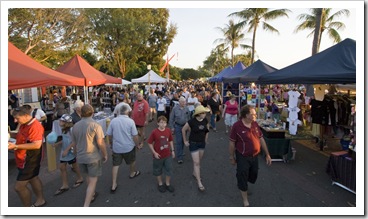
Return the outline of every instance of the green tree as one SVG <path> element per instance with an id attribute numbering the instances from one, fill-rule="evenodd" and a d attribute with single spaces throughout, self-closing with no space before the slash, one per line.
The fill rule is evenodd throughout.
<path id="1" fill-rule="evenodd" d="M 241 45 L 241 41 L 244 39 L 244 35 L 242 32 L 242 27 L 235 24 L 233 20 L 229 20 L 229 21 L 228 25 L 227 23 L 224 28 L 218 27 L 216 28 L 221 31 L 224 37 L 225 38 L 216 39 L 214 43 L 219 43 L 225 47 L 226 50 L 229 46 L 230 47 L 231 61 L 232 66 L 234 66 L 234 49 L 239 48 L 237 47 L 242 46 L 244 48 L 250 48 L 250 46 L 242 44 Z"/>
<path id="2" fill-rule="evenodd" d="M 332 39 L 335 44 L 341 41 L 341 37 L 337 30 L 343 30 L 345 27 L 344 23 L 335 20 L 341 16 L 350 16 L 350 11 L 346 9 L 339 10 L 331 15 L 331 8 L 322 8 L 320 23 L 320 33 L 317 52 L 319 50 L 319 46 L 322 39 L 322 35 L 327 29 L 327 33 L 330 39 Z M 316 25 L 318 20 L 316 19 L 320 9 L 316 8 L 310 9 L 311 14 L 301 14 L 297 17 L 302 23 L 297 26 L 294 32 L 297 32 L 308 29 L 312 30 L 310 34 L 306 37 L 309 37 L 313 35 L 315 31 Z"/>
<path id="3" fill-rule="evenodd" d="M 211 76 L 213 76 L 221 71 L 225 68 L 231 65 L 231 62 L 227 57 L 228 48 L 225 48 L 224 44 L 221 44 L 216 47 L 216 48 L 212 50 L 210 54 L 203 62 L 203 69 L 207 70 L 206 71 L 211 73 Z"/>
<path id="4" fill-rule="evenodd" d="M 252 54 L 251 63 L 255 62 L 254 61 L 256 36 L 257 31 L 260 24 L 261 22 L 262 26 L 262 29 L 266 31 L 274 32 L 279 34 L 279 31 L 268 23 L 267 22 L 284 16 L 287 17 L 290 10 L 286 9 L 269 10 L 268 8 L 247 8 L 243 10 L 238 12 L 231 13 L 229 16 L 236 16 L 242 19 L 237 25 L 241 27 L 243 27 L 247 26 L 248 28 L 247 32 L 252 32 L 253 36 L 252 37 Z"/>
<path id="5" fill-rule="evenodd" d="M 145 69 L 141 74 L 146 74 L 146 63 L 152 64 L 152 68 L 158 68 L 163 61 L 162 58 L 167 51 L 168 46 L 172 41 L 176 33 L 176 26 L 171 24 L 167 27 L 169 13 L 167 9 L 162 9 L 136 8 L 132 9 L 122 8 L 110 8 L 108 9 L 86 9 L 91 26 L 95 33 L 93 39 L 95 43 L 94 50 L 98 55 L 99 59 L 95 67 L 99 67 L 103 66 L 110 74 L 124 78 L 126 74 L 139 69 Z"/>
<path id="6" fill-rule="evenodd" d="M 85 48 L 89 44 L 88 30 L 86 27 L 86 22 L 82 9 L 58 8 L 13 8 L 8 10 L 8 40 L 20 49 L 37 61 L 50 67 L 56 67 L 69 59 L 75 52 Z"/>

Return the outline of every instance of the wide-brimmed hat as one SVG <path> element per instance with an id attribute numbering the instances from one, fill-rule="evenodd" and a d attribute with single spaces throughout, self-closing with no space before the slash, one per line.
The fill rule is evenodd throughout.
<path id="1" fill-rule="evenodd" d="M 199 114 L 208 112 L 211 111 L 207 108 L 201 105 L 199 107 L 198 105 L 195 109 L 195 113 L 194 111 L 193 117 Z"/>

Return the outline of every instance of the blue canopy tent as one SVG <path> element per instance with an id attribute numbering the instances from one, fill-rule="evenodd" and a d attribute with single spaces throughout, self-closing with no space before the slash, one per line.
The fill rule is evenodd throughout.
<path id="1" fill-rule="evenodd" d="M 262 75 L 276 71 L 277 69 L 265 63 L 260 60 L 258 60 L 243 70 L 232 74 L 225 75 L 223 78 L 223 82 L 241 83 L 244 82 L 257 82 L 259 77 Z"/>
<path id="2" fill-rule="evenodd" d="M 216 75 L 210 78 L 209 81 L 212 82 L 220 82 L 222 81 L 222 77 L 227 74 L 233 69 L 231 68 L 233 67 L 229 66 L 228 67 L 224 69 Z"/>
<path id="3" fill-rule="evenodd" d="M 349 84 L 356 83 L 356 41 L 348 38 L 339 43 L 321 52 L 307 58 L 296 63 L 274 72 L 272 74 L 260 76 L 257 83 L 266 84 Z"/>

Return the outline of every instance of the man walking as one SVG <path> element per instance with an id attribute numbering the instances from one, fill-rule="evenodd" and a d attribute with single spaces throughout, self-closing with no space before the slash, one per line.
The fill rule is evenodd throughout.
<path id="1" fill-rule="evenodd" d="M 182 129 L 183 127 L 190 118 L 190 113 L 187 106 L 186 105 L 186 100 L 184 97 L 180 97 L 179 100 L 179 105 L 176 105 L 173 109 L 170 115 L 169 125 L 171 128 L 173 133 L 175 133 L 176 147 L 176 155 L 178 164 L 182 164 L 183 162 L 184 150 L 184 144 L 182 136 Z"/>
<path id="2" fill-rule="evenodd" d="M 14 118 L 20 125 L 19 130 L 16 136 L 16 144 L 8 142 L 8 150 L 14 150 L 16 165 L 19 171 L 16 183 L 14 188 L 21 200 L 23 205 L 26 207 L 41 207 L 47 204 L 44 198 L 42 183 L 38 176 L 40 169 L 42 154 L 42 145 L 44 130 L 43 126 L 37 120 L 31 116 L 31 110 L 28 108 L 23 106 L 19 108 L 15 108 L 12 114 Z M 32 205 L 32 195 L 30 190 L 27 186 L 28 182 L 36 196 L 36 202 Z"/>
<path id="3" fill-rule="evenodd" d="M 134 103 L 132 114 L 132 118 L 134 121 L 138 131 L 139 141 L 138 149 L 139 147 L 139 149 L 143 147 L 143 145 L 145 138 L 145 127 L 147 126 L 149 118 L 149 106 L 147 101 L 143 99 L 143 94 L 139 93 L 137 95 L 137 99 Z"/>
<path id="4" fill-rule="evenodd" d="M 81 173 L 87 175 L 87 188 L 85 200 L 84 207 L 89 207 L 90 203 L 94 202 L 98 194 L 95 190 L 98 179 L 98 177 L 102 175 L 102 161 L 104 164 L 107 160 L 107 152 L 104 139 L 104 135 L 102 127 L 96 122 L 92 118 L 94 111 L 91 105 L 87 104 L 81 108 L 81 113 L 82 119 L 74 125 L 72 132 L 72 144 L 68 147 L 73 147 L 76 149 L 77 157 L 77 161 L 79 164 Z"/>
<path id="5" fill-rule="evenodd" d="M 112 155 L 113 162 L 112 173 L 112 182 L 111 193 L 115 193 L 118 187 L 117 182 L 118 169 L 122 162 L 122 160 L 125 160 L 125 163 L 130 166 L 130 179 L 134 178 L 139 175 L 140 175 L 140 171 L 136 171 L 136 148 L 139 144 L 138 133 L 134 122 L 128 115 L 131 110 L 130 105 L 125 104 L 120 107 L 120 115 L 119 115 L 111 121 L 106 133 L 111 143 Z"/>

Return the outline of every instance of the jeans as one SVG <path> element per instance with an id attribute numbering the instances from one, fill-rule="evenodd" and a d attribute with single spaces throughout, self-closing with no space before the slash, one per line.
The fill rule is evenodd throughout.
<path id="1" fill-rule="evenodd" d="M 183 126 L 182 126 L 175 124 L 175 132 L 176 148 L 176 153 L 177 160 L 183 160 L 184 144 L 183 142 L 182 131 Z"/>
<path id="2" fill-rule="evenodd" d="M 217 128 L 216 127 L 216 114 L 211 114 L 210 120 L 210 124 L 213 129 Z"/>

